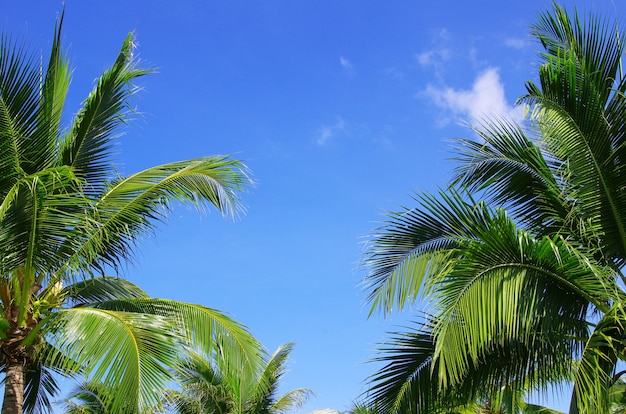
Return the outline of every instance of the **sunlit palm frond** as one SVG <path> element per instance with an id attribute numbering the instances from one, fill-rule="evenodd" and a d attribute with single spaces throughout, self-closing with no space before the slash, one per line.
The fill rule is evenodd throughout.
<path id="1" fill-rule="evenodd" d="M 249 410 L 250 414 L 268 412 L 274 414 L 278 414 L 292 412 L 302 406 L 311 396 L 315 394 L 313 390 L 306 388 L 293 389 L 282 395 L 279 395 L 279 388 L 281 381 L 287 370 L 286 364 L 294 346 L 292 342 L 279 347 L 268 360 L 263 371 L 259 376 L 254 385 L 253 394 L 251 397 L 253 407 Z"/>
<path id="2" fill-rule="evenodd" d="M 57 294 L 68 302 L 65 303 L 72 306 L 89 304 L 124 298 L 148 298 L 147 294 L 136 285 L 129 281 L 118 277 L 100 277 L 83 280 L 62 288 Z M 41 294 L 45 295 L 46 291 Z M 55 288 L 53 286 L 48 288 Z"/>
<path id="3" fill-rule="evenodd" d="M 0 40 L 0 170 L 4 173 L 0 174 L 0 197 L 4 197 L 8 189 L 12 187 L 19 178 L 34 171 L 24 171 L 28 166 L 29 160 L 23 158 L 27 145 L 23 137 L 29 137 L 36 128 L 39 97 L 39 72 L 33 56 L 28 53 L 24 46 L 14 42 L 8 35 L 4 34 Z"/>
<path id="4" fill-rule="evenodd" d="M 241 373 L 256 373 L 262 366 L 263 351 L 260 344 L 245 327 L 220 311 L 199 305 L 164 299 L 144 298 L 125 298 L 94 303 L 88 305 L 98 309 L 158 316 L 169 319 L 174 325 L 174 329 L 179 343 L 178 354 L 192 352 L 199 353 L 211 360 L 216 352 L 221 352 L 230 365 L 237 368 Z"/>
<path id="5" fill-rule="evenodd" d="M 83 219 L 82 209 L 88 201 L 74 191 L 81 183 L 66 166 L 43 171 L 20 179 L 6 194 L 0 205 L 0 250 L 3 254 L 2 266 L 4 276 L 12 269 L 23 267 L 31 269 L 39 275 L 45 275 L 48 269 L 55 268 L 69 258 L 68 252 L 59 248 Z"/>
<path id="6" fill-rule="evenodd" d="M 167 367 L 175 366 L 179 343 L 176 339 L 174 326 L 169 318 L 145 314 L 97 309 L 88 307 L 79 307 L 59 311 L 48 316 L 39 327 L 45 339 L 65 356 L 71 358 L 71 366 L 65 366 L 53 355 L 43 360 L 45 364 L 59 365 L 60 370 L 75 369 L 76 363 L 80 366 L 85 376 L 109 389 L 119 390 L 107 396 L 107 403 L 115 413 L 124 407 L 133 406 L 136 410 L 157 405 L 159 401 L 159 391 L 164 389 L 170 377 Z M 114 368 L 124 366 L 123 370 Z"/>
<path id="7" fill-rule="evenodd" d="M 440 375 L 445 387 L 461 381 L 470 366 L 479 363 L 485 351 L 493 347 L 509 346 L 517 342 L 530 349 L 546 344 L 557 347 L 552 353 L 568 358 L 580 351 L 580 340 L 587 335 L 586 315 L 590 305 L 603 310 L 608 309 L 606 304 L 619 298 L 619 290 L 615 290 L 615 274 L 608 268 L 595 264 L 561 238 L 535 240 L 526 233 L 518 231 L 509 219 L 499 214 L 477 239 L 461 245 L 464 252 L 446 278 L 435 289 L 433 301 L 438 319 L 435 331 Z"/>
<path id="8" fill-rule="evenodd" d="M 565 173 L 563 166 L 553 159 L 547 159 L 537 141 L 536 132 L 531 129 L 527 131 L 509 121 L 495 119 L 485 121 L 474 130 L 482 141 L 473 139 L 458 139 L 455 159 L 458 163 L 451 183 L 467 188 L 471 193 L 481 192 L 489 202 L 506 208 L 510 215 L 515 217 L 529 229 L 534 229 L 542 234 L 554 234 L 566 225 L 562 219 L 568 216 L 573 208 L 566 181 L 562 177 Z"/>
<path id="9" fill-rule="evenodd" d="M 178 162 L 157 166 L 111 183 L 89 210 L 82 233 L 77 234 L 77 238 L 68 240 L 68 244 L 78 244 L 65 266 L 65 271 L 74 270 L 91 271 L 95 268 L 101 270 L 103 265 L 117 266 L 125 260 L 132 260 L 135 244 L 140 236 L 152 231 L 158 222 L 164 220 L 172 202 L 177 201 L 189 203 L 201 210 L 212 205 L 225 216 L 235 215 L 242 208 L 238 194 L 250 183 L 245 166 L 240 162 L 225 156 L 213 156 Z"/>
<path id="10" fill-rule="evenodd" d="M 108 405 L 111 398 L 108 393 L 112 392 L 101 385 L 94 382 L 81 382 L 64 400 L 62 405 L 64 414 L 114 414 L 115 412 L 126 413 L 134 412 L 131 407 L 125 407 L 118 411 L 112 411 Z"/>
<path id="11" fill-rule="evenodd" d="M 61 49 L 61 33 L 63 18 L 63 13 L 57 20 L 47 67 L 40 67 L 39 71 L 45 74 L 40 84 L 39 103 L 37 114 L 37 126 L 28 137 L 28 144 L 24 146 L 22 158 L 25 165 L 24 170 L 31 174 L 55 166 L 58 147 L 58 139 L 60 132 L 60 125 L 63 109 L 71 78 L 71 73 L 68 62 Z"/>
<path id="12" fill-rule="evenodd" d="M 592 17 L 583 22 L 576 16 L 572 19 L 565 10 L 555 5 L 554 13 L 544 13 L 533 28 L 533 35 L 540 40 L 547 50 L 543 57 L 545 62 L 540 69 L 540 87 L 529 82 L 527 95 L 521 99 L 534 106 L 535 118 L 542 127 L 543 137 L 547 150 L 566 165 L 569 171 L 568 180 L 575 193 L 570 196 L 576 200 L 579 215 L 588 220 L 595 220 L 600 227 L 604 254 L 607 260 L 615 262 L 617 268 L 623 266 L 626 253 L 626 196 L 623 190 L 626 184 L 621 164 L 626 143 L 626 136 L 623 126 L 623 113 L 626 106 L 624 95 L 624 78 L 620 71 L 625 38 L 607 21 Z"/>
<path id="13" fill-rule="evenodd" d="M 471 228 L 476 221 L 481 222 L 485 213 L 484 206 L 476 206 L 464 200 L 459 192 L 450 189 L 449 193 L 440 191 L 440 198 L 429 194 L 420 195 L 416 200 L 421 206 L 388 215 L 389 219 L 384 226 L 375 230 L 367 246 L 365 264 L 368 273 L 363 282 L 365 289 L 370 291 L 367 299 L 371 304 L 371 313 L 377 308 L 388 314 L 395 309 L 401 309 L 413 302 L 421 295 L 427 296 L 433 278 L 444 277 L 459 253 L 455 239 L 455 235 L 471 233 Z"/>
<path id="14" fill-rule="evenodd" d="M 86 179 L 88 185 L 85 190 L 92 194 L 102 191 L 107 180 L 112 179 L 111 174 L 115 170 L 111 162 L 112 141 L 116 136 L 118 127 L 126 121 L 129 110 L 128 99 L 137 90 L 131 82 L 138 77 L 147 74 L 151 70 L 138 68 L 133 54 L 134 40 L 132 32 L 125 39 L 114 65 L 100 76 L 94 89 L 89 95 L 75 119 L 72 126 L 61 142 L 59 160 L 60 164 L 74 167 L 79 174 Z"/>

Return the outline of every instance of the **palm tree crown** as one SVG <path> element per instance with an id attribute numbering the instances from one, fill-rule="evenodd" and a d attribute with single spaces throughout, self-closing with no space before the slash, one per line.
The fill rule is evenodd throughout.
<path id="1" fill-rule="evenodd" d="M 626 145 L 626 78 L 621 71 L 624 37 L 617 26 L 593 17 L 583 21 L 555 4 L 552 12 L 541 14 L 531 33 L 544 47 L 538 85 L 530 81 L 520 103 L 529 104 L 531 117 L 522 126 L 503 119 L 486 120 L 475 129 L 478 139 L 459 139 L 456 157 L 458 164 L 450 187 L 437 195 L 423 194 L 416 197 L 418 207 L 390 214 L 388 222 L 373 235 L 367 258 L 368 274 L 365 280 L 372 308 L 386 312 L 411 305 L 421 297 L 427 301 L 431 313 L 422 325 L 407 335 L 398 334 L 383 349 L 386 366 L 372 377 L 371 399 L 385 412 L 405 412 L 407 406 L 414 412 L 449 411 L 487 397 L 487 401 L 501 401 L 508 412 L 521 412 L 523 403 L 516 397 L 528 390 L 544 390 L 565 380 L 575 383 L 569 412 L 609 412 L 617 362 L 624 357 L 626 319 L 622 269 L 626 261 L 626 186 L 624 164 Z"/>
<path id="2" fill-rule="evenodd" d="M 111 394 L 113 409 L 128 406 L 129 397 L 136 409 L 152 405 L 158 398 L 158 390 L 169 378 L 168 366 L 175 365 L 174 356 L 194 341 L 202 349 L 213 349 L 216 339 L 230 343 L 237 358 L 245 358 L 252 366 L 260 361 L 259 345 L 244 328 L 221 313 L 201 306 L 148 298 L 141 290 L 117 278 L 91 279 L 132 259 L 138 239 L 166 217 L 173 201 L 190 203 L 200 209 L 214 207 L 225 216 L 234 216 L 241 208 L 239 194 L 251 182 L 241 161 L 225 156 L 209 156 L 157 166 L 125 177 L 117 176 L 111 150 L 122 126 L 129 118 L 128 100 L 136 91 L 132 81 L 152 71 L 139 67 L 133 52 L 133 35 L 127 36 L 113 65 L 99 77 L 94 88 L 67 127 L 62 126 L 64 105 L 72 73 L 60 45 L 62 17 L 57 21 L 48 65 L 44 66 L 21 46 L 4 35 L 0 42 L 0 233 L 0 360 L 5 379 L 4 413 L 22 412 L 24 390 L 28 395 L 23 407 L 29 412 L 49 405 L 46 395 L 57 391 L 51 372 L 86 375 L 108 387 L 119 387 L 128 392 Z"/>

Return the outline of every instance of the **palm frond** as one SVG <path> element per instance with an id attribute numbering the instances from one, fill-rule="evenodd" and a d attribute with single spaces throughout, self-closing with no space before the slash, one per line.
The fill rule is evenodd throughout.
<path id="1" fill-rule="evenodd" d="M 61 371 L 74 370 L 77 363 L 82 368 L 82 372 L 90 379 L 108 389 L 117 389 L 118 392 L 107 395 L 107 403 L 115 413 L 132 405 L 136 411 L 159 404 L 159 392 L 165 388 L 170 376 L 167 367 L 175 367 L 178 350 L 174 327 L 170 319 L 153 315 L 105 310 L 86 307 L 79 307 L 61 310 L 50 315 L 38 326 L 45 339 L 65 356 L 71 358 L 71 365 L 67 365 L 53 355 L 44 360 L 45 365 L 58 365 Z M 113 368 L 123 366 L 123 370 Z"/>
<path id="2" fill-rule="evenodd" d="M 230 365 L 237 368 L 241 373 L 256 373 L 262 365 L 263 350 L 261 346 L 245 327 L 220 311 L 199 305 L 164 299 L 146 298 L 139 297 L 118 299 L 93 303 L 88 306 L 102 310 L 150 315 L 166 318 L 174 324 L 179 346 L 177 352 L 182 354 L 195 352 L 206 356 L 210 361 L 217 352 L 223 353 L 223 357 L 228 359 Z"/>
<path id="3" fill-rule="evenodd" d="M 621 304 L 616 304 L 598 323 L 586 342 L 579 366 L 576 373 L 570 409 L 570 413 L 601 412 L 609 412 L 611 404 L 611 388 L 614 384 L 613 375 L 617 363 L 626 348 L 623 338 L 626 331 L 626 321 L 624 311 Z"/>
<path id="4" fill-rule="evenodd" d="M 381 227 L 375 230 L 367 246 L 364 264 L 368 271 L 363 283 L 365 289 L 370 291 L 367 301 L 372 304 L 370 314 L 377 308 L 388 314 L 396 308 L 401 309 L 413 302 L 421 295 L 427 296 L 431 278 L 447 273 L 458 252 L 454 236 L 458 234 L 468 234 L 474 222 L 483 220 L 484 211 L 463 200 L 459 192 L 451 190 L 449 194 L 441 190 L 439 198 L 429 194 L 419 195 L 416 199 L 421 206 L 388 214 L 389 220 Z"/>
<path id="5" fill-rule="evenodd" d="M 98 277 L 77 282 L 64 288 L 59 292 L 59 296 L 67 300 L 67 304 L 71 306 L 83 305 L 125 298 L 147 298 L 148 296 L 145 292 L 136 285 L 129 281 L 118 277 Z M 47 292 L 41 292 L 43 296 Z"/>
<path id="6" fill-rule="evenodd" d="M 57 20 L 54 33 L 49 61 L 47 68 L 40 67 L 41 73 L 46 72 L 40 84 L 40 100 L 37 115 L 37 125 L 28 138 L 28 145 L 24 146 L 22 158 L 23 164 L 28 163 L 24 170 L 31 173 L 44 170 L 53 166 L 56 159 L 61 117 L 71 77 L 68 61 L 64 56 L 61 47 L 61 34 L 63 19 L 63 13 Z"/>
<path id="7" fill-rule="evenodd" d="M 32 56 L 26 50 L 24 46 L 16 43 L 7 35 L 3 34 L 0 40 L 0 158 L 0 168 L 3 173 L 0 179 L 0 196 L 4 197 L 9 188 L 13 187 L 18 179 L 24 175 L 34 172 L 23 169 L 28 169 L 29 161 L 23 157 L 27 143 L 23 138 L 30 136 L 36 128 L 37 115 L 37 108 L 39 101 L 39 72 Z"/>
<path id="8" fill-rule="evenodd" d="M 135 244 L 140 236 L 152 230 L 157 222 L 164 220 L 173 201 L 189 202 L 200 210 L 212 205 L 225 216 L 236 214 L 241 208 L 238 192 L 243 190 L 250 182 L 244 165 L 239 161 L 223 156 L 213 156 L 178 162 L 157 166 L 112 183 L 98 198 L 98 202 L 91 207 L 85 223 L 84 231 L 78 234 L 78 239 L 67 240 L 70 245 L 79 244 L 65 265 L 65 271 L 102 269 L 104 265 L 117 266 L 123 261 L 132 260 Z"/>
<path id="9" fill-rule="evenodd" d="M 62 140 L 60 144 L 60 164 L 74 167 L 78 174 L 85 178 L 88 184 L 86 191 L 93 193 L 97 193 L 103 190 L 106 180 L 111 179 L 110 174 L 114 169 L 111 163 L 111 156 L 112 142 L 115 137 L 117 128 L 126 122 L 129 110 L 128 100 L 137 89 L 131 84 L 133 80 L 152 71 L 138 68 L 136 60 L 133 55 L 134 39 L 131 32 L 124 41 L 122 47 L 112 68 L 104 72 L 99 78 L 95 87 L 83 104 L 82 108 L 77 115 L 68 133 Z"/>
<path id="10" fill-rule="evenodd" d="M 35 414 L 48 412 L 52 411 L 53 398 L 57 396 L 60 391 L 60 388 L 56 380 L 53 372 L 36 361 L 32 361 L 25 369 L 25 384 L 23 409 L 25 413 Z"/>

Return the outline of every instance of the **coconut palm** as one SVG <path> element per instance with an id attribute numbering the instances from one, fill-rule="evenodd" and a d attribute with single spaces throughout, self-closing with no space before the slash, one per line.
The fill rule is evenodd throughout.
<path id="1" fill-rule="evenodd" d="M 2 413 L 22 413 L 25 389 L 32 397 L 57 391 L 53 374 L 83 375 L 107 386 L 125 391 L 112 394 L 110 403 L 113 411 L 127 405 L 130 398 L 136 410 L 158 401 L 158 391 L 169 378 L 167 366 L 174 366 L 174 350 L 185 350 L 180 341 L 213 350 L 217 340 L 231 344 L 229 351 L 253 365 L 259 361 L 258 344 L 243 327 L 221 314 L 199 306 L 163 300 L 151 300 L 131 289 L 119 279 L 93 279 L 132 260 L 139 239 L 166 218 L 173 202 L 186 202 L 200 209 L 214 207 L 225 216 L 235 216 L 240 210 L 239 192 L 250 182 L 243 164 L 227 156 L 211 156 L 161 165 L 125 177 L 117 175 L 112 155 L 112 148 L 120 128 L 129 118 L 128 99 L 136 92 L 133 80 L 151 71 L 140 67 L 133 55 L 133 35 L 126 38 L 114 64 L 99 77 L 94 88 L 67 127 L 60 125 L 72 72 L 60 46 L 62 21 L 60 17 L 56 26 L 48 65 L 44 66 L 21 45 L 4 35 L 0 42 L 0 233 L 0 360 L 5 389 Z M 39 398 L 36 403 L 48 404 L 48 398 Z M 77 293 L 85 296 L 75 303 Z M 25 404 L 28 412 L 35 406 Z"/>
<path id="2" fill-rule="evenodd" d="M 277 395 L 279 383 L 286 371 L 286 363 L 294 344 L 287 344 L 278 348 L 274 354 L 268 358 L 263 369 L 251 375 L 243 373 L 240 366 L 234 365 L 220 352 L 211 360 L 198 355 L 183 362 L 178 373 L 182 386 L 182 391 L 171 390 L 167 395 L 165 404 L 180 414 L 275 414 L 291 412 L 303 405 L 312 394 L 311 390 L 304 388 L 292 390 L 280 396 Z"/>
<path id="3" fill-rule="evenodd" d="M 626 318 L 621 269 L 626 262 L 626 177 L 622 168 L 626 146 L 626 79 L 621 72 L 624 39 L 617 26 L 593 17 L 583 21 L 555 4 L 552 12 L 543 13 L 531 31 L 544 47 L 538 85 L 528 81 L 526 95 L 519 101 L 530 105 L 533 117 L 522 127 L 501 119 L 485 121 L 475 129 L 478 139 L 459 140 L 458 164 L 451 188 L 436 195 L 418 195 L 418 207 L 390 214 L 389 221 L 375 233 L 368 254 L 369 273 L 366 279 L 373 308 L 389 312 L 425 297 L 433 317 L 426 325 L 432 348 L 429 377 L 435 381 L 440 395 L 457 394 L 467 402 L 496 394 L 502 383 L 521 393 L 525 388 L 540 389 L 573 378 L 574 388 L 569 412 L 609 412 L 616 364 L 623 356 Z M 395 367 L 374 376 L 373 395 L 388 401 L 389 409 L 404 398 L 417 398 L 415 392 L 431 393 L 416 386 L 412 395 L 402 393 L 402 384 L 408 389 L 417 371 L 406 370 L 400 374 L 392 354 L 383 358 Z M 478 195 L 486 201 L 473 201 Z"/>

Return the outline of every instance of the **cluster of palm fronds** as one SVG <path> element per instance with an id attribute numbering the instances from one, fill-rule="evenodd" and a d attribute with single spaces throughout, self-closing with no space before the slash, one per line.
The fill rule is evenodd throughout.
<path id="1" fill-rule="evenodd" d="M 626 294 L 621 270 L 626 262 L 626 78 L 622 70 L 625 37 L 616 24 L 592 16 L 584 20 L 555 4 L 552 11 L 541 15 L 531 32 L 543 47 L 538 83 L 527 82 L 527 92 L 518 102 L 529 106 L 529 118 L 520 125 L 505 119 L 487 119 L 475 128 L 476 139 L 459 139 L 455 159 L 458 164 L 450 187 L 437 194 L 420 194 L 415 197 L 417 206 L 389 214 L 387 222 L 373 234 L 366 261 L 368 272 L 365 281 L 372 309 L 386 313 L 414 305 L 418 301 L 428 304 L 429 314 L 410 331 L 396 333 L 380 350 L 383 367 L 370 378 L 370 389 L 364 400 L 379 413 L 458 412 L 551 412 L 524 402 L 523 397 L 530 392 L 546 393 L 573 383 L 570 408 L 571 413 L 608 413 L 624 395 L 618 367 L 626 354 Z"/>
<path id="2" fill-rule="evenodd" d="M 99 77 L 94 88 L 66 128 L 61 123 L 72 72 L 61 48 L 62 17 L 56 25 L 49 62 L 45 65 L 5 34 L 0 43 L 0 369 L 4 377 L 3 414 L 50 412 L 52 399 L 59 393 L 58 376 L 78 376 L 90 380 L 82 395 L 89 395 L 108 412 L 133 413 L 152 410 L 163 402 L 163 395 L 180 372 L 182 363 L 200 352 L 213 365 L 218 354 L 224 366 L 237 367 L 243 381 L 255 377 L 266 401 L 273 401 L 269 382 L 261 374 L 267 361 L 264 350 L 246 328 L 219 311 L 198 305 L 148 297 L 140 288 L 121 278 L 103 276 L 132 259 L 138 240 L 166 217 L 173 202 L 186 202 L 200 209 L 214 207 L 225 216 L 235 216 L 241 208 L 239 195 L 251 182 L 244 164 L 227 156 L 211 156 L 161 165 L 124 177 L 117 175 L 111 150 L 120 128 L 132 112 L 127 103 L 136 90 L 133 81 L 151 71 L 140 68 L 134 56 L 132 33 L 126 38 L 113 66 Z M 281 366 L 290 351 L 289 347 L 280 350 L 280 362 L 272 362 L 274 380 L 279 379 Z"/>

